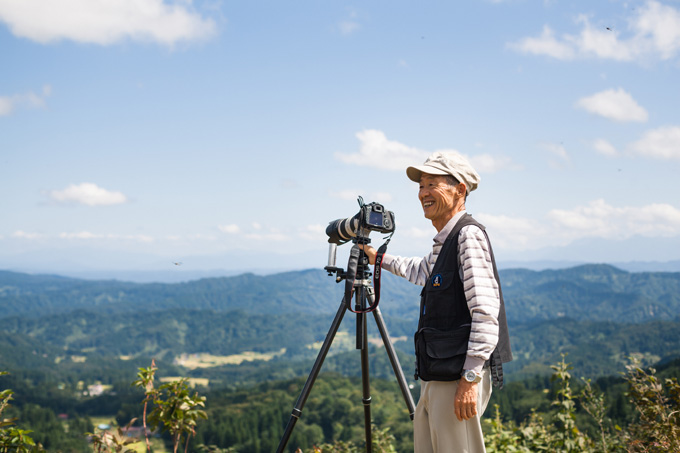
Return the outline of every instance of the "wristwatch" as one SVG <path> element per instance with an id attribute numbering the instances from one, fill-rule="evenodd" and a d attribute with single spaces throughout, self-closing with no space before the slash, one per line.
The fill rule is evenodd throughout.
<path id="1" fill-rule="evenodd" d="M 470 383 L 479 383 L 482 379 L 482 375 L 478 374 L 473 370 L 464 370 L 462 374 L 463 379 Z"/>

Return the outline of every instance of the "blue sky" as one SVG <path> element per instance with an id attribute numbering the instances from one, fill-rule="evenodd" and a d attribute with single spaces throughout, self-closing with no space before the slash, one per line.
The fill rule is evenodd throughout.
<path id="1" fill-rule="evenodd" d="M 679 0 L 574 2 L 545 0 L 392 2 L 124 0 L 0 0 L 0 257 L 0 269 L 60 272 L 94 269 L 161 270 L 181 262 L 182 269 L 283 269 L 324 267 L 327 249 L 325 228 L 329 221 L 356 214 L 358 194 L 395 212 L 397 229 L 389 251 L 405 255 L 425 255 L 435 231 L 422 214 L 415 185 L 405 177 L 405 169 L 435 151 L 456 150 L 469 157 L 483 179 L 468 200 L 468 211 L 487 226 L 499 261 L 539 260 L 601 262 L 678 260 L 680 247 L 680 4 Z"/>

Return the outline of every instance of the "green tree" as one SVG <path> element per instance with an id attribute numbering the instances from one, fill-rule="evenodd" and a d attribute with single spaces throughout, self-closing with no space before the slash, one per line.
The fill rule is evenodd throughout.
<path id="1" fill-rule="evenodd" d="M 559 451 L 567 453 L 579 453 L 585 451 L 590 441 L 586 435 L 580 431 L 576 423 L 575 412 L 576 414 L 576 399 L 572 391 L 570 383 L 571 379 L 571 375 L 569 372 L 571 366 L 565 362 L 565 354 L 562 354 L 562 360 L 556 365 L 550 366 L 555 372 L 552 378 L 559 381 L 556 398 L 552 403 L 557 409 L 556 419 L 557 423 L 557 429 L 554 436 L 553 446 Z"/>
<path id="2" fill-rule="evenodd" d="M 0 392 L 0 453 L 11 452 L 21 453 L 36 452 L 43 452 L 45 451 L 40 444 L 37 444 L 30 436 L 31 431 L 19 429 L 15 425 L 16 418 L 5 418 L 3 414 L 8 407 L 9 409 L 13 393 L 9 388 Z M 0 376 L 8 374 L 6 371 L 0 371 Z"/>
<path id="3" fill-rule="evenodd" d="M 197 419 L 207 419 L 207 415 L 204 409 L 206 398 L 195 393 L 191 394 L 188 383 L 188 379 L 184 378 L 164 384 L 156 389 L 153 384 L 156 370 L 153 360 L 150 368 L 139 368 L 138 379 L 131 385 L 143 388 L 145 392 L 143 416 L 143 423 L 146 436 L 147 423 L 156 428 L 160 427 L 169 432 L 173 443 L 173 452 L 176 453 L 183 437 L 185 437 L 185 453 L 188 449 L 189 441 L 192 436 L 196 434 Z M 148 402 L 153 402 L 154 407 L 147 419 Z M 147 438 L 147 448 L 150 452 L 150 445 Z"/>
<path id="4" fill-rule="evenodd" d="M 656 370 L 650 367 L 648 372 L 641 368 L 638 360 L 632 359 L 632 363 L 627 366 L 626 378 L 629 385 L 628 395 L 635 406 L 638 418 L 628 427 L 629 437 L 629 451 L 650 453 L 673 452 L 680 452 L 680 386 L 676 378 L 666 379 L 663 383 L 655 374 Z"/>

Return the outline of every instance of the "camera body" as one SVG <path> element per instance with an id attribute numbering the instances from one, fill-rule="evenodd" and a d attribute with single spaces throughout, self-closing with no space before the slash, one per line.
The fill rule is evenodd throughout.
<path id="1" fill-rule="evenodd" d="M 385 210 L 384 206 L 375 202 L 373 202 L 362 206 L 359 215 L 359 227 L 383 233 L 389 233 L 393 232 L 395 227 L 394 212 Z"/>

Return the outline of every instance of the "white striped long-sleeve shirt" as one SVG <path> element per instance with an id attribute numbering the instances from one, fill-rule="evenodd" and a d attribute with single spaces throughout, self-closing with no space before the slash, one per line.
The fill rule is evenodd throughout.
<path id="1" fill-rule="evenodd" d="M 488 242 L 483 231 L 475 225 L 469 225 L 461 229 L 458 239 L 459 247 L 459 268 L 468 307 L 472 316 L 471 331 L 464 369 L 472 369 L 480 373 L 485 361 L 489 359 L 498 342 L 500 300 L 498 283 L 495 279 Z M 456 214 L 434 238 L 433 252 L 422 258 L 418 257 L 408 258 L 385 254 L 381 268 L 423 287 L 427 282 L 443 244 L 456 223 L 466 213 L 464 211 Z"/>

